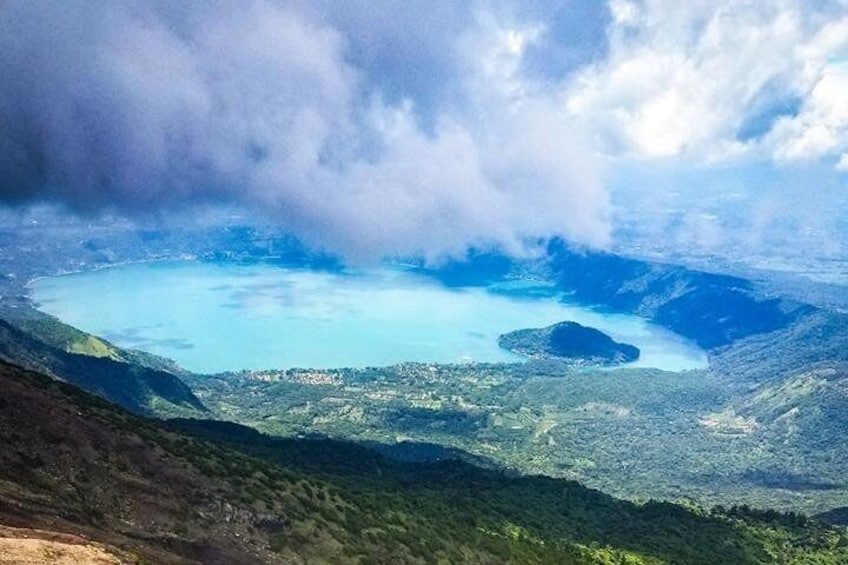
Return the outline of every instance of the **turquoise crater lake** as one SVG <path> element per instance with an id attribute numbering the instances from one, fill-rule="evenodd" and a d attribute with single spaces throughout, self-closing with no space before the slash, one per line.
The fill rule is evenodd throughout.
<path id="1" fill-rule="evenodd" d="M 303 367 L 320 368 L 382 366 L 408 361 L 449 363 L 519 361 L 524 358 L 497 347 L 498 336 L 509 331 L 570 320 L 603 330 L 616 340 L 640 347 L 641 359 L 627 366 L 649 367 L 677 371 L 707 366 L 704 352 L 670 332 L 634 316 L 604 313 L 566 302 L 553 288 L 535 283 L 514 282 L 485 288 L 448 288 L 429 277 L 397 267 L 343 273 L 284 268 L 270 264 L 241 264 L 178 261 L 134 264 L 36 280 L 31 286 L 32 296 L 40 309 L 70 324 L 125 347 L 140 349 L 173 359 L 191 371 L 209 373 L 231 370 Z"/>

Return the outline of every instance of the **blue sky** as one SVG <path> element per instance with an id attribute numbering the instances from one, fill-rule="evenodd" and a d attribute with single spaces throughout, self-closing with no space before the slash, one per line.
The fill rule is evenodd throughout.
<path id="1" fill-rule="evenodd" d="M 0 192 L 9 207 L 47 201 L 81 214 L 117 213 L 144 220 L 223 205 L 285 228 L 308 243 L 356 258 L 417 254 L 432 258 L 463 254 L 468 247 L 498 247 L 512 253 L 532 252 L 532 241 L 557 236 L 586 246 L 611 248 L 635 241 L 647 251 L 674 242 L 706 252 L 761 252 L 799 232 L 798 245 L 845 257 L 845 196 L 848 186 L 848 1 L 657 1 L 652 0 L 488 2 L 408 1 L 271 1 L 174 3 L 155 0 L 100 3 L 75 0 L 60 3 L 5 0 L 0 9 L 0 119 Z"/>

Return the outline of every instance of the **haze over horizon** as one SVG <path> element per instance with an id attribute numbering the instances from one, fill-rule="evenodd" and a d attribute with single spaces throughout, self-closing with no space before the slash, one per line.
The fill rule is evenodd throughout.
<path id="1" fill-rule="evenodd" d="M 48 202 L 71 214 L 124 216 L 136 221 L 199 217 L 210 209 L 235 210 L 258 221 L 279 225 L 305 242 L 355 260 L 394 255 L 462 256 L 470 246 L 520 254 L 551 236 L 596 248 L 764 257 L 776 263 L 812 256 L 845 264 L 848 254 L 848 1 L 763 2 L 574 1 L 562 3 L 509 1 L 369 3 L 255 1 L 175 4 L 155 0 L 100 3 L 79 0 L 57 3 L 6 0 L 0 8 L 0 120 L 0 196 L 7 213 Z"/>

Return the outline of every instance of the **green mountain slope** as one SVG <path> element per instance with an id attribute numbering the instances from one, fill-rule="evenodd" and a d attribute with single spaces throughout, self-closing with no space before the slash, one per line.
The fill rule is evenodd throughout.
<path id="1" fill-rule="evenodd" d="M 128 352 L 45 316 L 33 316 L 23 320 L 16 320 L 15 325 L 0 318 L 0 359 L 56 377 L 111 400 L 134 412 L 148 414 L 197 415 L 206 412 L 205 408 L 188 386 L 169 370 L 166 362 L 145 354 Z"/>
<path id="2" fill-rule="evenodd" d="M 179 563 L 323 562 L 328 563 L 797 563 L 843 563 L 848 557 L 848 538 L 844 530 L 827 527 L 794 515 L 755 513 L 744 508 L 712 513 L 666 503 L 632 504 L 570 482 L 542 477 L 512 477 L 456 461 L 419 464 L 392 462 L 365 448 L 339 442 L 272 439 L 234 424 L 178 421 L 166 425 L 133 415 L 73 387 L 41 375 L 0 362 L 0 498 L 0 524 L 76 533 L 135 554 L 140 562 Z"/>
<path id="3" fill-rule="evenodd" d="M 704 505 L 733 504 L 817 513 L 848 504 L 848 446 L 844 440 L 847 371 L 821 357 L 816 370 L 785 373 L 782 360 L 774 353 L 748 372 L 732 360 L 743 354 L 735 350 L 713 357 L 718 370 L 669 373 L 650 369 L 576 370 L 542 361 L 518 365 L 453 365 L 408 364 L 372 369 L 249 371 L 213 376 L 190 376 L 185 379 L 216 417 L 236 421 L 275 435 L 321 433 L 338 439 L 379 441 L 391 445 L 411 439 L 457 448 L 524 473 L 537 473 L 572 479 L 618 496 L 632 499 L 695 500 Z M 798 343 L 793 347 L 803 352 L 817 347 Z"/>
<path id="4" fill-rule="evenodd" d="M 631 312 L 644 316 L 708 349 L 724 346 L 746 337 L 773 331 L 786 327 L 803 315 L 816 311 L 813 307 L 790 300 L 762 295 L 750 281 L 736 277 L 696 271 L 680 266 L 653 263 L 606 253 L 578 252 L 559 242 L 550 245 L 549 271 L 563 289 L 567 290 L 580 302 L 596 304 L 617 312 Z"/>

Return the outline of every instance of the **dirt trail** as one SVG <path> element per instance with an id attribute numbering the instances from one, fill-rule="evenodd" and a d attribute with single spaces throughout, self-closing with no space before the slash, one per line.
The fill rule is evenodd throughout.
<path id="1" fill-rule="evenodd" d="M 0 564 L 5 565 L 117 565 L 128 562 L 118 557 L 103 546 L 74 535 L 40 530 L 0 526 Z"/>

